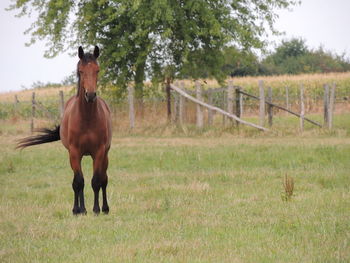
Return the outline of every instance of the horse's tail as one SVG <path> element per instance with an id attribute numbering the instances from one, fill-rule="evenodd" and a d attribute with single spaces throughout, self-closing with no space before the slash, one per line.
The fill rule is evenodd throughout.
<path id="1" fill-rule="evenodd" d="M 60 140 L 60 125 L 56 126 L 51 130 L 46 128 L 36 129 L 35 131 L 40 133 L 42 134 L 27 137 L 20 140 L 19 141 L 15 149 L 20 148 L 22 149 L 31 146 Z"/>

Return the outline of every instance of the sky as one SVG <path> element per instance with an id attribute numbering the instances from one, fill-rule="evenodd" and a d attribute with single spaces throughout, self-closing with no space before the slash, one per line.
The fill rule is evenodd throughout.
<path id="1" fill-rule="evenodd" d="M 1 54 L 0 73 L 1 81 L 0 88 L 0 92 L 14 91 L 32 87 L 33 83 L 39 81 L 44 83 L 51 82 L 60 82 L 74 71 L 78 61 L 77 57 L 72 57 L 65 53 L 51 59 L 44 58 L 45 42 L 39 42 L 27 48 L 24 44 L 29 41 L 30 36 L 22 34 L 32 23 L 33 19 L 25 17 L 19 18 L 15 17 L 16 11 L 5 11 L 5 8 L 9 6 L 11 2 L 10 0 L 0 0 L 0 34 L 1 38 L 0 45 Z M 322 45 L 325 49 L 340 54 L 346 53 L 346 57 L 350 59 L 350 32 L 347 30 L 350 25 L 350 0 L 302 0 L 301 5 L 295 6 L 291 11 L 283 10 L 278 12 L 280 18 L 276 21 L 275 28 L 286 33 L 282 36 L 270 38 L 274 43 L 271 47 L 280 43 L 282 39 L 289 39 L 293 37 L 300 37 L 304 39 L 308 47 L 316 49 Z"/>

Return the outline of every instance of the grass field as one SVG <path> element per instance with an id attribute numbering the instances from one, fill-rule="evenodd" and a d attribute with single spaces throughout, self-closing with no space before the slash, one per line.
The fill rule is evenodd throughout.
<path id="1" fill-rule="evenodd" d="M 15 132 L 17 125 L 2 121 L 0 128 L 0 180 L 0 262 L 350 262 L 350 142 L 349 133 L 315 133 L 303 135 L 279 136 L 270 133 L 251 136 L 225 134 L 220 137 L 210 136 L 175 137 L 125 136 L 114 136 L 110 157 L 108 196 L 111 211 L 109 215 L 94 216 L 92 212 L 93 194 L 90 184 L 92 171 L 90 157 L 83 160 L 86 185 L 85 191 L 88 214 L 84 216 L 72 216 L 71 211 L 73 203 L 72 176 L 67 153 L 60 142 L 34 147 L 20 151 L 14 150 L 15 140 L 27 134 L 19 134 Z M 294 193 L 290 201 L 283 201 L 284 194 L 283 179 L 285 175 L 292 177 L 295 183 Z"/>

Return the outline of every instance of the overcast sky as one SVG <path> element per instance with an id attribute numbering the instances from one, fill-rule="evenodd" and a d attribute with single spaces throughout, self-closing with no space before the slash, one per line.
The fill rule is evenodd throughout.
<path id="1" fill-rule="evenodd" d="M 66 53 L 52 59 L 47 59 L 43 57 L 45 47 L 45 43 L 39 42 L 29 47 L 25 47 L 25 43 L 29 41 L 29 36 L 22 33 L 30 26 L 32 20 L 25 17 L 15 18 L 14 16 L 16 12 L 10 12 L 3 10 L 10 5 L 11 0 L 0 0 L 0 34 L 1 38 L 0 45 L 1 54 L 0 73 L 1 81 L 0 92 L 30 88 L 33 82 L 40 81 L 45 83 L 50 82 L 60 82 L 65 77 L 69 75 L 76 69 L 77 57 L 71 57 Z M 275 25 L 277 29 L 286 33 L 283 37 L 273 38 L 277 44 L 283 39 L 289 39 L 292 37 L 301 37 L 306 40 L 308 47 L 317 48 L 321 45 L 326 49 L 341 54 L 345 51 L 349 59 L 350 55 L 350 33 L 348 29 L 350 26 L 350 0 L 302 0 L 302 4 L 296 7 L 291 11 L 279 11 L 280 17 Z"/>

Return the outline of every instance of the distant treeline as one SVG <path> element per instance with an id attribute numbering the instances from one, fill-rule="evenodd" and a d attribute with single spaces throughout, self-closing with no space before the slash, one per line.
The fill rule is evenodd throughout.
<path id="1" fill-rule="evenodd" d="M 344 55 L 337 55 L 325 50 L 321 47 L 315 50 L 308 47 L 303 39 L 295 38 L 287 41 L 284 41 L 272 52 L 263 59 L 261 60 L 253 53 L 239 50 L 233 47 L 229 47 L 224 51 L 225 55 L 225 62 L 223 69 L 227 75 L 234 76 L 244 76 L 273 75 L 290 74 L 313 73 L 345 72 L 350 70 L 350 61 Z"/>

